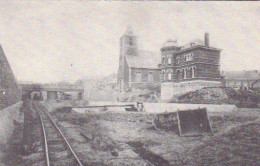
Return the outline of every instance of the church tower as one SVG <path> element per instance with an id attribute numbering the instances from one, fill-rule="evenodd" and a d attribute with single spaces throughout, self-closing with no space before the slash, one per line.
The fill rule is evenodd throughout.
<path id="1" fill-rule="evenodd" d="M 117 80 L 118 88 L 122 91 L 126 88 L 128 87 L 129 77 L 129 73 L 128 68 L 126 62 L 125 56 L 137 56 L 138 54 L 138 49 L 137 36 L 135 36 L 131 27 L 129 26 L 126 31 L 124 35 L 120 38 L 120 51 L 119 66 Z"/>
<path id="2" fill-rule="evenodd" d="M 138 49 L 137 36 L 135 36 L 131 27 L 129 26 L 126 31 L 124 35 L 120 38 L 120 54 L 124 56 L 125 55 L 137 55 L 138 53 Z"/>

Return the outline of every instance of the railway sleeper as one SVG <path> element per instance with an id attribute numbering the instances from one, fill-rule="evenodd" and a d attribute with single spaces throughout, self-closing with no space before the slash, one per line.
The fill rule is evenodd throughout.
<path id="1" fill-rule="evenodd" d="M 66 150 L 66 146 L 65 148 L 64 145 L 58 144 L 59 145 L 52 144 L 54 145 L 50 145 L 48 146 L 50 151 L 60 152 Z"/>
<path id="2" fill-rule="evenodd" d="M 65 151 L 57 152 L 51 152 L 49 153 L 49 157 L 51 161 L 57 161 L 62 159 L 71 158 L 73 157 L 72 153 L 67 150 L 63 150 Z"/>
<path id="3" fill-rule="evenodd" d="M 64 143 L 64 140 L 60 138 L 48 138 L 48 145 L 55 144 L 60 144 Z"/>
<path id="4" fill-rule="evenodd" d="M 77 166 L 78 165 L 76 161 L 76 160 L 68 158 L 64 159 L 62 159 L 58 161 L 54 162 L 56 163 L 51 164 L 51 166 Z"/>

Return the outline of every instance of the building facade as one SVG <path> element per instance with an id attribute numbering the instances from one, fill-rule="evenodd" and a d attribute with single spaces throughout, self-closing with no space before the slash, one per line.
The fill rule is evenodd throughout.
<path id="1" fill-rule="evenodd" d="M 256 70 L 252 70 L 250 71 L 229 71 L 223 72 L 224 81 L 224 85 L 227 87 L 230 87 L 236 89 L 260 89 L 260 71 Z"/>
<path id="2" fill-rule="evenodd" d="M 177 41 L 170 40 L 164 43 L 161 49 L 161 64 L 159 65 L 161 70 L 161 99 L 164 101 L 170 100 L 174 95 L 180 94 L 195 90 L 200 89 L 204 87 L 217 87 L 221 85 L 220 64 L 220 54 L 221 50 L 213 47 L 209 47 L 209 34 L 206 32 L 204 41 L 197 39 L 193 40 L 187 44 L 183 46 L 178 46 Z"/>
<path id="3" fill-rule="evenodd" d="M 142 86 L 159 84 L 160 82 L 160 70 L 158 67 L 158 65 L 160 61 L 160 55 L 161 54 L 150 51 L 139 50 L 138 45 L 138 39 L 136 35 L 135 35 L 130 27 L 129 26 L 126 32 L 120 39 L 120 50 L 119 67 L 117 75 L 117 85 L 120 91 L 124 91 L 130 88 L 138 86 Z"/>

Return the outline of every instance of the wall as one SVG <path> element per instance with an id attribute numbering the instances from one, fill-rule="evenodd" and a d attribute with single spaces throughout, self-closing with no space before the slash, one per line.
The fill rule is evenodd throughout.
<path id="1" fill-rule="evenodd" d="M 161 100 L 163 101 L 167 101 L 171 99 L 175 95 L 183 94 L 188 92 L 193 91 L 200 89 L 201 89 L 204 87 L 217 87 L 221 86 L 221 82 L 213 81 L 209 81 L 195 80 L 197 81 L 192 81 L 177 83 L 162 83 L 161 86 Z"/>
<path id="2" fill-rule="evenodd" d="M 0 89 L 4 89 L 6 91 L 5 95 L 1 96 L 0 97 L 0 107 L 4 108 L 13 104 L 21 100 L 21 89 L 19 89 L 15 78 L 12 70 L 5 55 L 1 46 L 0 44 Z"/>
<path id="3" fill-rule="evenodd" d="M 20 123 L 23 123 L 23 114 L 20 109 L 21 105 L 22 107 L 22 102 L 19 102 L 2 110 L 0 110 L 0 146 L 4 146 L 7 143 L 9 138 L 10 138 L 13 133 L 14 129 L 15 126 L 14 121 L 16 121 Z"/>
<path id="4" fill-rule="evenodd" d="M 153 69 L 137 68 L 131 68 L 131 83 L 137 83 L 136 80 L 136 74 L 139 72 L 143 73 L 142 74 L 142 83 L 159 83 L 160 81 L 160 73 L 161 73 L 160 69 Z M 153 74 L 153 82 L 148 82 L 148 76 L 149 72 L 152 72 Z"/>

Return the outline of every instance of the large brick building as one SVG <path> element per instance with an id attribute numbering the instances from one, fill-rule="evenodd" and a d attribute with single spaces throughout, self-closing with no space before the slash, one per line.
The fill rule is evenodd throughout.
<path id="1" fill-rule="evenodd" d="M 149 51 L 140 50 L 138 47 L 138 40 L 136 35 L 135 35 L 130 27 L 129 26 L 126 32 L 120 39 L 120 51 L 119 66 L 117 78 L 117 84 L 121 92 L 122 91 L 129 89 L 128 88 L 140 85 L 144 85 L 159 84 L 160 82 L 160 68 L 159 70 L 158 65 L 160 62 L 160 54 Z"/>
<path id="2" fill-rule="evenodd" d="M 221 79 L 219 66 L 220 60 L 220 54 L 221 50 L 213 47 L 210 47 L 209 42 L 209 34 L 206 32 L 204 41 L 197 39 L 193 40 L 187 44 L 183 46 L 178 46 L 177 41 L 168 41 L 164 43 L 161 49 L 161 64 L 159 65 L 161 69 L 161 100 L 167 100 L 171 99 L 174 95 L 183 93 L 199 89 L 205 87 L 215 87 L 221 85 Z"/>

